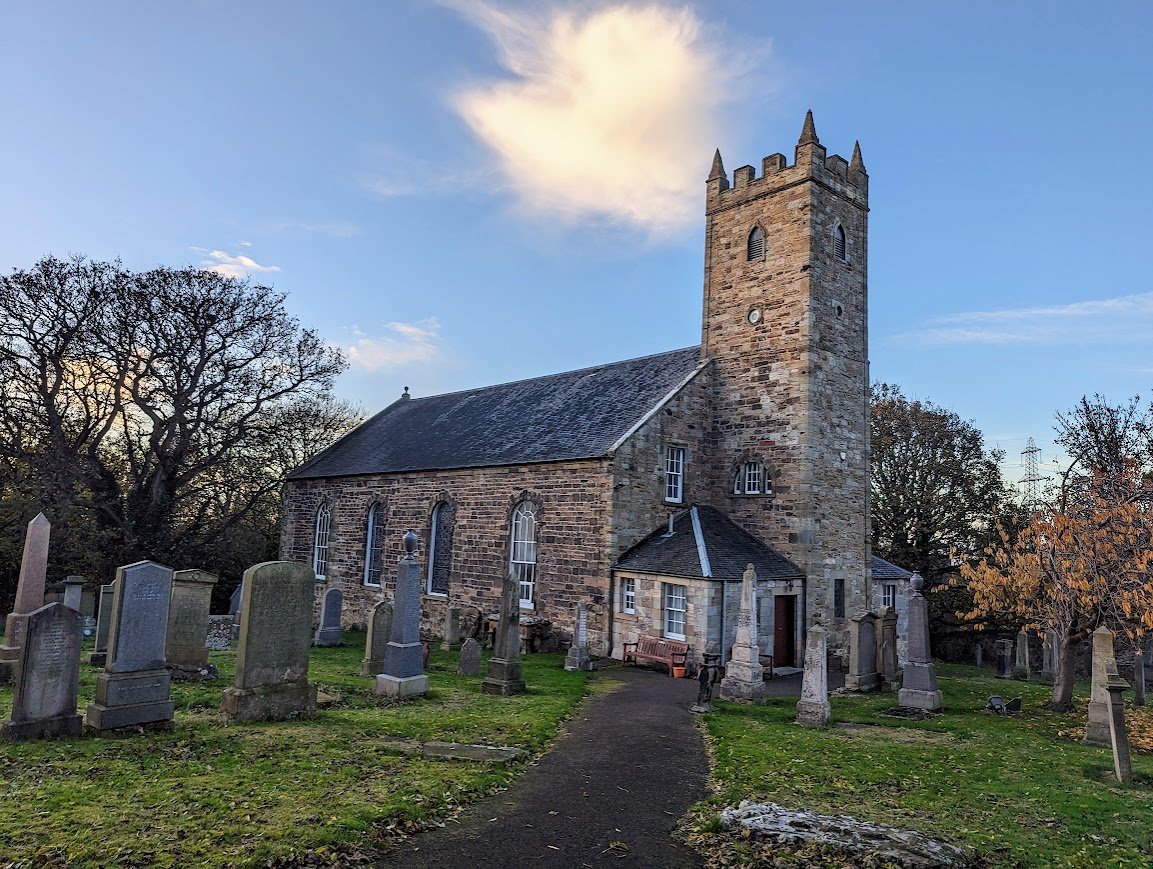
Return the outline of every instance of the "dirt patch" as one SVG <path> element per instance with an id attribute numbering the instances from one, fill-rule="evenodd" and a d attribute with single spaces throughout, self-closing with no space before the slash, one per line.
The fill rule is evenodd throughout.
<path id="1" fill-rule="evenodd" d="M 834 728 L 847 735 L 854 737 L 877 739 L 884 739 L 904 744 L 944 744 L 956 741 L 956 737 L 952 734 L 910 728 L 890 727 L 878 725 L 847 723 L 835 723 Z"/>

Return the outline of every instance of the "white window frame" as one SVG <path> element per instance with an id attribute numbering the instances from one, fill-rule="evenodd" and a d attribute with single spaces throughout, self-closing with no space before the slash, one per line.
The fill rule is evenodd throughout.
<path id="1" fill-rule="evenodd" d="M 314 521 L 313 569 L 318 581 L 326 579 L 329 566 L 330 538 L 331 528 L 331 508 L 326 500 L 318 506 Z"/>
<path id="2" fill-rule="evenodd" d="M 744 494 L 762 494 L 763 488 L 763 466 L 757 462 L 747 462 L 744 466 L 744 484 L 743 486 Z"/>
<path id="3" fill-rule="evenodd" d="M 376 502 L 371 505 L 368 512 L 366 523 L 365 563 L 363 582 L 365 586 L 378 588 L 382 585 L 384 535 L 385 525 L 383 518 L 384 508 L 382 504 Z"/>
<path id="4" fill-rule="evenodd" d="M 895 608 L 896 600 L 897 587 L 896 583 L 886 582 L 882 584 L 882 605 L 886 607 Z"/>
<path id="5" fill-rule="evenodd" d="M 535 605 L 536 574 L 537 562 L 537 510 L 531 502 L 523 501 L 514 510 L 510 531 L 510 573 L 518 580 L 520 588 L 519 598 L 521 609 L 533 609 Z"/>
<path id="6" fill-rule="evenodd" d="M 664 500 L 669 503 L 682 503 L 684 496 L 684 480 L 687 458 L 687 450 L 684 446 L 667 445 L 665 455 L 665 495 Z"/>
<path id="7" fill-rule="evenodd" d="M 687 621 L 687 590 L 685 586 L 671 583 L 662 583 L 662 594 L 663 624 L 664 628 L 663 636 L 674 639 L 686 640 L 685 630 Z"/>
<path id="8" fill-rule="evenodd" d="M 635 614 L 636 610 L 636 579 L 631 577 L 622 579 L 621 590 L 621 609 L 624 614 Z"/>

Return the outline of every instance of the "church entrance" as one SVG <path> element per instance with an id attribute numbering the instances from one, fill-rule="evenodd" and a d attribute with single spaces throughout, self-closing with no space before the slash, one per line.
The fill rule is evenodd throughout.
<path id="1" fill-rule="evenodd" d="M 775 608 L 774 613 L 774 665 L 778 667 L 791 667 L 795 665 L 796 595 L 779 595 L 774 597 Z"/>

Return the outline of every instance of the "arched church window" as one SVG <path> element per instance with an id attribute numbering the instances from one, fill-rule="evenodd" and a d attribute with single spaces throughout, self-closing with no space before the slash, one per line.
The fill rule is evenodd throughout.
<path id="1" fill-rule="evenodd" d="M 383 552 L 385 540 L 385 518 L 386 508 L 381 503 L 373 503 L 369 510 L 366 525 L 365 566 L 364 582 L 365 586 L 380 586 L 383 566 Z"/>
<path id="2" fill-rule="evenodd" d="M 834 253 L 837 258 L 843 260 L 847 260 L 846 243 L 846 234 L 843 227 L 839 224 L 835 227 L 834 236 Z"/>
<path id="3" fill-rule="evenodd" d="M 431 595 L 448 595 L 450 588 L 452 542 L 454 527 L 452 506 L 447 501 L 439 501 L 434 507 L 430 517 L 429 544 L 428 548 L 427 593 Z"/>
<path id="4" fill-rule="evenodd" d="M 530 608 L 534 607 L 537 558 L 537 528 L 538 510 L 531 501 L 522 501 L 514 510 L 511 524 L 510 573 L 520 584 L 520 603 L 522 607 Z"/>
<path id="5" fill-rule="evenodd" d="M 328 502 L 322 502 L 317 509 L 315 517 L 314 530 L 313 568 L 318 581 L 326 578 L 328 572 L 329 558 L 329 547 L 331 512 Z"/>
<path id="6" fill-rule="evenodd" d="M 764 259 L 765 253 L 765 235 L 763 229 L 759 226 L 753 228 L 748 236 L 747 245 L 747 261 L 759 261 Z"/>

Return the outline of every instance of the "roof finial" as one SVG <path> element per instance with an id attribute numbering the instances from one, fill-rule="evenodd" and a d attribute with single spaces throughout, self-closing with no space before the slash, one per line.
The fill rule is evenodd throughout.
<path id="1" fill-rule="evenodd" d="M 811 109 L 807 111 L 801 135 L 798 142 L 798 146 L 808 144 L 820 144 L 815 129 L 812 111 Z"/>
<path id="2" fill-rule="evenodd" d="M 404 400 L 409 400 L 411 397 L 409 393 L 409 386 L 404 386 L 404 390 L 401 399 Z"/>
<path id="3" fill-rule="evenodd" d="M 855 142 L 850 164 L 850 171 L 866 171 L 863 162 L 859 140 Z"/>
<path id="4" fill-rule="evenodd" d="M 727 179 L 721 155 L 718 147 L 715 152 L 710 173 L 706 181 L 710 181 L 718 179 Z"/>

